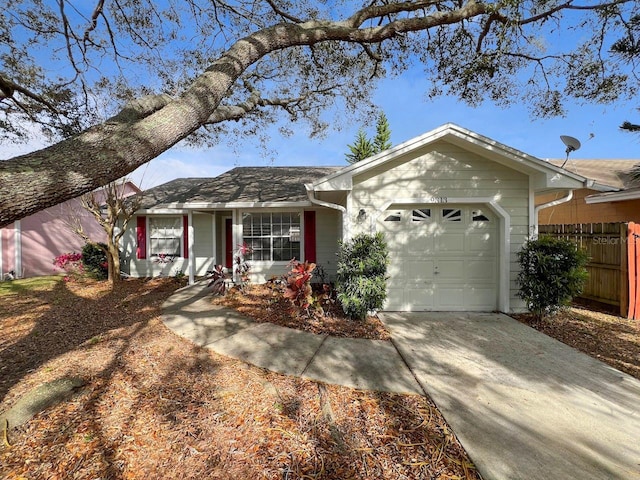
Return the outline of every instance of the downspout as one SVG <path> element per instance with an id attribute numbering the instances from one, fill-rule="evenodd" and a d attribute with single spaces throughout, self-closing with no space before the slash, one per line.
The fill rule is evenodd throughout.
<path id="1" fill-rule="evenodd" d="M 538 217 L 540 210 L 556 206 L 570 201 L 573 197 L 573 190 L 569 190 L 566 196 L 547 203 L 536 206 L 534 210 L 534 237 L 538 237 Z"/>
<path id="2" fill-rule="evenodd" d="M 348 226 L 345 222 L 346 216 L 346 208 L 340 205 L 320 200 L 315 197 L 315 193 L 312 187 L 312 184 L 305 184 L 306 189 L 309 201 L 313 204 L 337 210 L 342 213 L 343 229 L 343 236 L 348 239 Z"/>

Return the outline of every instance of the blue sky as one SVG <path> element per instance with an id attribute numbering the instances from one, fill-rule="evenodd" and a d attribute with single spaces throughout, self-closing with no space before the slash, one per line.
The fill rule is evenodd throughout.
<path id="1" fill-rule="evenodd" d="M 381 83 L 374 98 L 376 103 L 387 115 L 392 132 L 392 143 L 396 145 L 448 122 L 454 123 L 539 158 L 565 158 L 565 146 L 558 137 L 563 134 L 575 137 L 583 143 L 580 150 L 571 154 L 571 158 L 640 158 L 640 137 L 620 131 L 619 126 L 624 120 L 640 121 L 640 113 L 636 110 L 639 105 L 626 102 L 608 105 L 584 105 L 568 104 L 567 117 L 548 119 L 532 119 L 524 105 L 503 109 L 488 103 L 476 108 L 469 107 L 451 98 L 426 99 L 423 87 L 406 76 L 386 80 Z M 239 154 L 222 145 L 212 149 L 193 149 L 177 147 L 165 153 L 131 176 L 145 188 L 179 177 L 215 176 L 236 166 L 346 165 L 344 158 L 348 144 L 352 143 L 360 125 L 342 126 L 340 131 L 329 131 L 324 139 L 309 139 L 302 126 L 292 137 L 284 139 L 274 130 L 269 148 L 278 152 L 272 159 L 265 159 L 262 151 L 254 145 L 248 144 Z M 372 134 L 373 126 L 367 130 Z"/>
<path id="2" fill-rule="evenodd" d="M 639 105 L 629 102 L 606 105 L 586 105 L 568 104 L 567 116 L 553 119 L 532 119 L 524 105 L 503 109 L 487 103 L 473 109 L 451 98 L 443 97 L 433 100 L 426 99 L 416 74 L 382 80 L 373 100 L 387 115 L 392 132 L 392 143 L 396 145 L 448 122 L 454 123 L 539 158 L 564 158 L 565 147 L 558 136 L 568 135 L 578 138 L 582 143 L 580 150 L 571 154 L 571 158 L 640 158 L 640 137 L 620 131 L 619 126 L 624 120 L 640 121 Z M 310 139 L 302 125 L 290 139 L 281 137 L 274 126 L 269 149 L 278 153 L 272 157 L 264 159 L 264 152 L 250 141 L 239 153 L 228 148 L 224 143 L 212 149 L 196 149 L 176 146 L 132 174 L 131 178 L 144 189 L 181 177 L 199 177 L 216 176 L 236 166 L 346 165 L 344 158 L 348 144 L 352 144 L 360 124 L 342 126 L 340 131 L 329 130 L 326 137 L 321 139 Z M 0 157 L 6 158 L 45 146 L 35 140 L 27 145 L 0 145 Z M 367 130 L 372 133 L 373 125 Z"/>

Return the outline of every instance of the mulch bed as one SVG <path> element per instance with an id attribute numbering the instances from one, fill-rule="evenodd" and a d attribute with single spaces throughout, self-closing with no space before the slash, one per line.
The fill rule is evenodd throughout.
<path id="1" fill-rule="evenodd" d="M 0 297 L 0 411 L 12 405 L 18 397 L 39 384 L 65 376 L 81 376 L 86 385 L 69 400 L 36 415 L 30 422 L 9 432 L 10 447 L 0 445 L 0 479 L 136 479 L 140 478 L 211 479 L 479 479 L 471 463 L 433 403 L 425 397 L 352 390 L 272 373 L 211 352 L 174 335 L 160 322 L 160 305 L 178 286 L 173 279 L 129 280 L 112 292 L 105 283 L 56 283 L 51 288 L 23 289 Z"/>
<path id="2" fill-rule="evenodd" d="M 640 380 L 640 321 L 627 319 L 602 312 L 589 310 L 582 308 L 572 307 L 563 310 L 551 317 L 539 322 L 530 314 L 511 315 L 516 319 L 554 338 L 610 365 Z"/>
<path id="3" fill-rule="evenodd" d="M 362 338 L 380 340 L 390 340 L 390 335 L 387 329 L 377 317 L 369 316 L 363 320 L 353 320 L 345 316 L 338 302 L 333 299 L 322 303 L 322 314 L 316 310 L 307 311 L 296 308 L 289 299 L 284 298 L 281 293 L 265 284 L 248 284 L 241 290 L 236 288 L 232 289 L 224 296 L 212 296 L 212 301 L 216 304 L 223 305 L 236 310 L 250 317 L 259 322 L 266 322 L 319 334 L 326 334 L 339 337 Z"/>

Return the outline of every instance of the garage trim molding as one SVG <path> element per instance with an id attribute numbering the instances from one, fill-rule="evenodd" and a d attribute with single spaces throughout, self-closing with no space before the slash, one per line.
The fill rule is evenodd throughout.
<path id="1" fill-rule="evenodd" d="M 509 213 L 492 198 L 488 197 L 448 197 L 447 204 L 479 204 L 488 205 L 499 218 L 499 234 L 500 240 L 499 244 L 498 261 L 499 276 L 498 281 L 498 309 L 505 312 L 509 311 L 510 255 L 510 233 L 511 219 Z M 371 228 L 372 234 L 375 230 L 375 224 L 379 217 L 392 205 L 406 205 L 425 204 L 442 205 L 441 202 L 434 201 L 435 196 L 425 196 L 427 197 L 407 198 L 401 198 L 388 201 L 383 204 L 381 208 L 372 215 L 371 224 Z"/>

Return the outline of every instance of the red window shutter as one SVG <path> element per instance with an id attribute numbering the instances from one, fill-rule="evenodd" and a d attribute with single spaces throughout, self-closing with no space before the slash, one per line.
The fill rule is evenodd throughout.
<path id="1" fill-rule="evenodd" d="M 304 211 L 304 260 L 315 263 L 316 261 L 316 211 Z"/>
<path id="2" fill-rule="evenodd" d="M 184 216 L 183 217 L 183 256 L 184 258 L 188 258 L 189 249 L 188 234 L 188 216 L 186 215 Z"/>
<path id="3" fill-rule="evenodd" d="M 136 233 L 137 243 L 137 248 L 136 253 L 137 259 L 146 259 L 146 216 L 138 216 L 137 219 Z"/>

